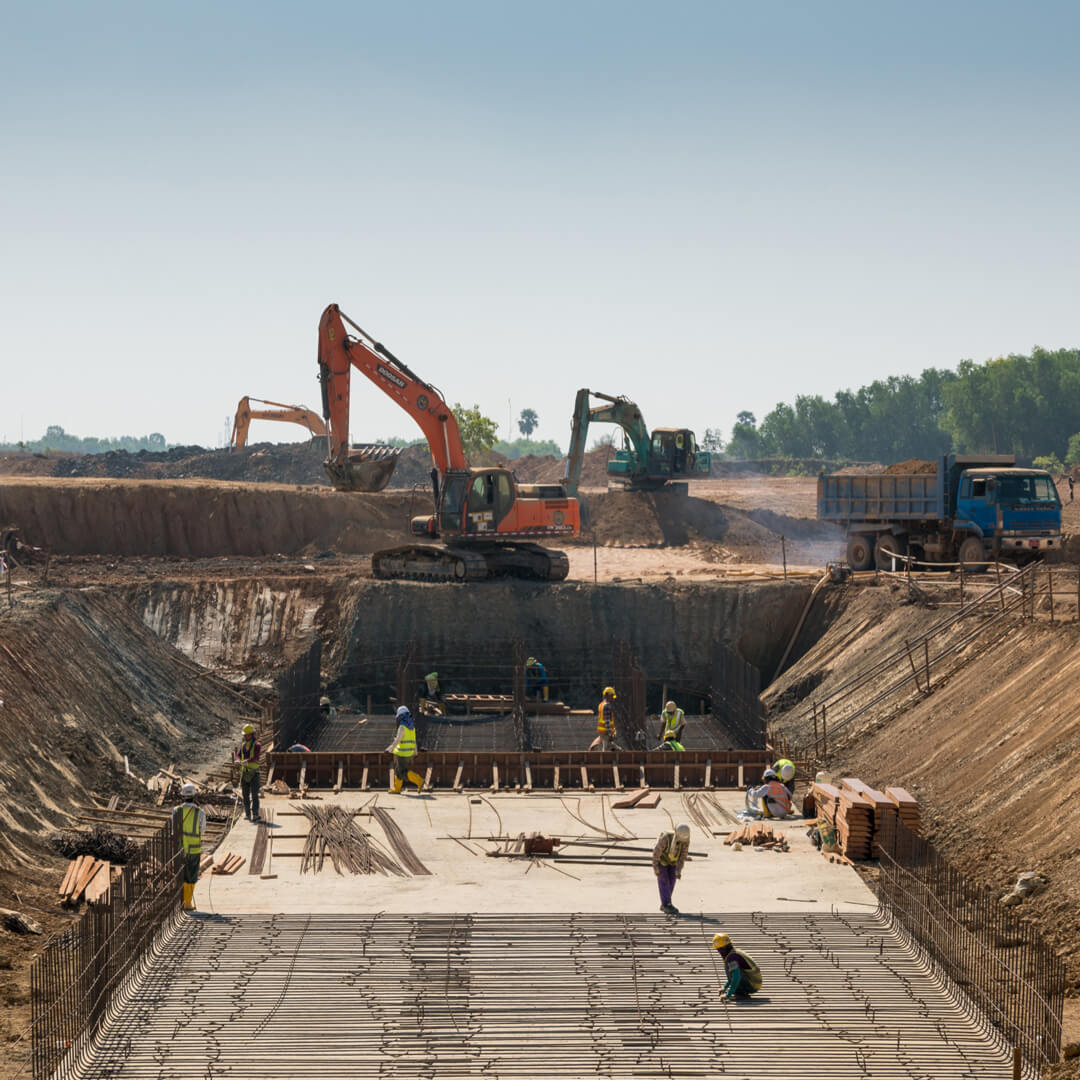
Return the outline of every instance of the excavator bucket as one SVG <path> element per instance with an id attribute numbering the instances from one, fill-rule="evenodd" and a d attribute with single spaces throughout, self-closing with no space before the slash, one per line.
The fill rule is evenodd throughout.
<path id="1" fill-rule="evenodd" d="M 324 467 L 334 487 L 338 490 L 368 492 L 377 492 L 383 490 L 391 479 L 401 450 L 383 445 L 355 445 L 344 460 L 326 459 Z"/>

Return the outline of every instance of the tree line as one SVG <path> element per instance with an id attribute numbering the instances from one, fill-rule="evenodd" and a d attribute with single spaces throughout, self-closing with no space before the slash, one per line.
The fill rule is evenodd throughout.
<path id="1" fill-rule="evenodd" d="M 142 436 L 122 436 L 110 438 L 82 437 L 69 433 L 60 425 L 49 425 L 41 438 L 13 443 L 0 442 L 0 450 L 20 450 L 42 453 L 52 450 L 84 454 L 93 454 L 122 450 L 134 453 L 142 450 L 161 452 L 168 448 L 165 436 L 157 432 Z"/>
<path id="2" fill-rule="evenodd" d="M 927 368 L 918 376 L 895 376 L 836 393 L 831 401 L 819 395 L 800 395 L 792 404 L 780 403 L 759 422 L 751 412 L 740 412 L 726 443 L 717 429 L 707 430 L 703 445 L 730 458 L 786 457 L 895 462 L 915 458 L 934 458 L 946 453 L 1014 453 L 1019 461 L 1080 464 L 1080 349 L 1034 349 L 1030 355 L 1011 354 L 981 363 L 963 360 L 954 371 Z"/>

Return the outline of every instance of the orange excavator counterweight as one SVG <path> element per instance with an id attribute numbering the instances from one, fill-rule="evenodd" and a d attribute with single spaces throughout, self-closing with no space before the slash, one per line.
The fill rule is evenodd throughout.
<path id="1" fill-rule="evenodd" d="M 375 577 L 462 581 L 505 575 L 562 580 L 570 568 L 565 554 L 537 543 L 541 540 L 576 536 L 580 530 L 578 501 L 568 496 L 563 485 L 519 485 L 509 468 L 469 466 L 454 413 L 436 388 L 423 380 L 340 311 L 336 304 L 323 311 L 319 327 L 318 356 L 324 415 L 328 427 L 329 455 L 324 465 L 336 489 L 348 491 L 377 491 L 387 486 L 398 454 L 384 446 L 349 447 L 350 376 L 355 367 L 413 418 L 425 435 L 433 460 L 434 513 L 411 520 L 412 533 L 430 542 L 406 545 L 373 554 L 372 563 Z M 346 322 L 356 334 L 346 332 Z"/>

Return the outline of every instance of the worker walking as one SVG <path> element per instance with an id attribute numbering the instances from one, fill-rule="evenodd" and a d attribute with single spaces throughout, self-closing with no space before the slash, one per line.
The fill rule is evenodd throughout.
<path id="1" fill-rule="evenodd" d="M 185 783 L 181 789 L 181 794 L 184 801 L 173 809 L 172 816 L 174 827 L 179 830 L 184 860 L 183 883 L 183 910 L 188 911 L 194 910 L 194 890 L 198 880 L 202 851 L 202 840 L 206 819 L 205 812 L 195 803 L 196 789 L 195 784 Z"/>
<path id="2" fill-rule="evenodd" d="M 783 818 L 792 812 L 793 806 L 791 795 L 788 789 L 779 779 L 774 769 L 768 767 L 763 774 L 763 782 L 760 786 L 748 788 L 748 801 L 757 804 L 763 818 Z"/>
<path id="3" fill-rule="evenodd" d="M 682 742 L 682 737 L 685 726 L 685 711 L 677 707 L 675 701 L 668 701 L 665 705 L 661 715 L 662 727 L 658 736 L 663 749 L 681 752 L 685 749 Z"/>
<path id="4" fill-rule="evenodd" d="M 796 768 L 794 764 L 791 760 L 784 758 L 780 758 L 772 767 L 778 778 L 787 788 L 790 794 L 794 796 Z"/>
<path id="5" fill-rule="evenodd" d="M 394 741 L 386 750 L 394 756 L 394 769 L 393 794 L 401 793 L 405 779 L 415 784 L 417 789 L 417 794 L 421 794 L 423 787 L 423 779 L 408 767 L 417 751 L 415 723 L 407 706 L 399 706 L 396 715 L 398 726 Z"/>
<path id="6" fill-rule="evenodd" d="M 614 702 L 617 696 L 613 687 L 609 686 L 604 689 L 602 700 L 598 707 L 597 716 L 597 735 L 589 747 L 590 751 L 596 749 L 607 751 L 614 748 L 615 736 Z"/>
<path id="7" fill-rule="evenodd" d="M 549 679 L 545 666 L 534 657 L 529 657 L 526 661 L 526 696 L 535 696 L 536 700 L 549 701 Z"/>
<path id="8" fill-rule="evenodd" d="M 680 878 L 689 849 L 690 831 L 686 824 L 680 824 L 671 832 L 661 833 L 655 846 L 652 857 L 653 870 L 657 879 L 661 903 L 660 910 L 670 915 L 680 914 L 671 902 L 676 881 Z"/>
<path id="9" fill-rule="evenodd" d="M 719 952 L 725 963 L 726 983 L 721 995 L 728 999 L 739 998 L 748 998 L 754 993 L 760 990 L 762 985 L 762 977 L 760 969 L 754 960 L 747 954 L 733 947 L 729 935 L 721 933 L 714 936 L 712 942 L 713 948 Z"/>
<path id="10" fill-rule="evenodd" d="M 249 722 L 242 727 L 242 741 L 234 759 L 240 763 L 240 779 L 242 796 L 246 819 L 252 821 L 258 821 L 260 816 L 259 801 L 260 791 L 261 745 L 256 739 L 255 727 Z"/>

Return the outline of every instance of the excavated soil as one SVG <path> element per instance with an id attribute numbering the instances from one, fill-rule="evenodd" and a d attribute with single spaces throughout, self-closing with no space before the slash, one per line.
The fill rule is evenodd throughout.
<path id="1" fill-rule="evenodd" d="M 909 459 L 909 460 L 893 464 L 884 469 L 884 473 L 889 475 L 908 474 L 933 474 L 937 472 L 937 462 L 920 459 Z"/>

